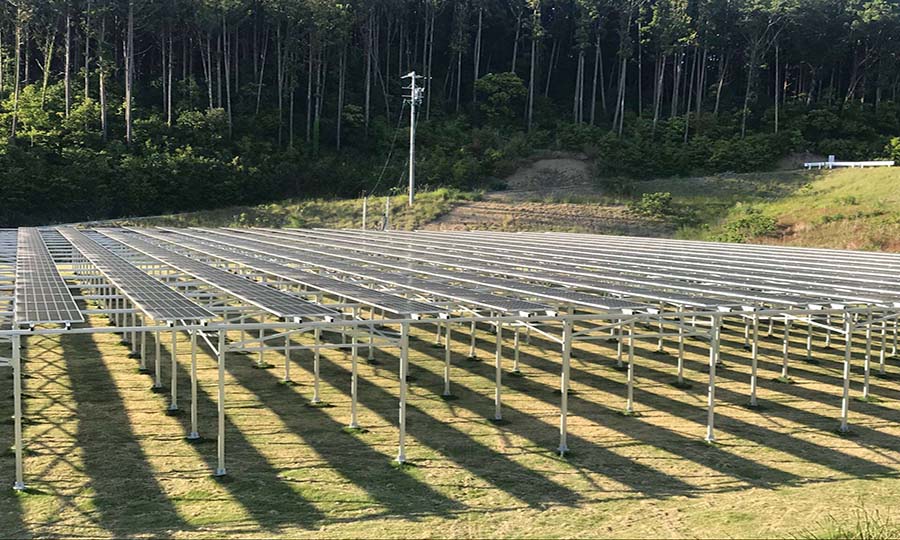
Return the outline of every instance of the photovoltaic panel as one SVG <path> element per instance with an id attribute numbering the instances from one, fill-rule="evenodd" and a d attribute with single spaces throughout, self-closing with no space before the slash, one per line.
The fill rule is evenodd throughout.
<path id="1" fill-rule="evenodd" d="M 67 324 L 83 322 L 84 319 L 65 281 L 60 274 L 53 259 L 38 230 L 34 228 L 21 228 L 18 233 L 16 263 L 16 272 L 14 310 L 14 323 L 19 326 L 45 324 Z"/>
<path id="2" fill-rule="evenodd" d="M 156 321 L 171 323 L 179 321 L 193 322 L 214 320 L 216 315 L 200 306 L 162 282 L 154 278 L 112 252 L 81 232 L 73 228 L 58 228 L 58 232 L 76 249 L 114 286 L 144 314 Z"/>
<path id="3" fill-rule="evenodd" d="M 338 318 L 342 315 L 335 310 L 303 300 L 274 288 L 211 266 L 191 258 L 142 240 L 135 235 L 108 229 L 99 231 L 112 239 L 132 249 L 195 278 L 234 297 L 283 319 L 296 319 L 306 317 L 317 317 Z"/>
<path id="4" fill-rule="evenodd" d="M 419 277 L 411 274 L 421 273 L 403 265 L 387 266 L 379 260 L 363 256 L 331 255 L 329 251 L 282 247 L 270 242 L 261 241 L 252 237 L 239 237 L 228 231 L 205 231 L 181 234 L 196 234 L 203 238 L 229 245 L 233 245 L 268 255 L 279 257 L 302 264 L 307 264 L 326 269 L 340 271 L 375 281 L 414 290 L 427 295 L 444 297 L 458 302 L 507 313 L 537 313 L 553 311 L 548 306 L 516 298 L 503 296 L 447 283 L 445 279 L 437 278 L 433 276 Z M 375 268 L 364 266 L 364 264 L 376 264 L 381 266 Z M 385 267 L 394 269 L 393 271 L 385 270 Z"/>

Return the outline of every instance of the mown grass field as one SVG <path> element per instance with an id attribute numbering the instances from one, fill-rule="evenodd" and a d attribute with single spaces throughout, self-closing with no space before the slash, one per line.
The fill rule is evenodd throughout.
<path id="1" fill-rule="evenodd" d="M 773 537 L 838 537 L 863 525 L 896 534 L 900 516 L 900 369 L 895 358 L 888 359 L 889 378 L 872 379 L 877 403 L 852 402 L 853 437 L 838 437 L 840 367 L 838 350 L 822 350 L 822 336 L 817 336 L 815 362 L 805 362 L 803 334 L 795 330 L 790 384 L 779 383 L 780 335 L 763 339 L 759 409 L 747 409 L 749 369 L 738 328 L 724 333 L 716 444 L 704 444 L 707 346 L 698 340 L 687 342 L 690 389 L 674 388 L 674 356 L 655 352 L 655 344 L 641 344 L 637 350 L 636 417 L 624 416 L 625 374 L 614 368 L 615 344 L 603 341 L 577 344 L 573 361 L 570 427 L 571 456 L 557 457 L 559 350 L 537 336 L 521 348 L 522 377 L 504 376 L 504 425 L 493 425 L 493 335 L 479 330 L 479 361 L 467 361 L 468 337 L 457 331 L 452 336 L 454 402 L 440 399 L 443 350 L 434 346 L 433 327 L 416 330 L 412 341 L 408 455 L 413 466 L 401 469 L 392 466 L 397 444 L 398 351 L 377 350 L 378 365 L 360 364 L 360 423 L 368 431 L 350 434 L 341 429 L 349 420 L 349 357 L 340 351 L 326 351 L 322 364 L 324 408 L 310 407 L 312 354 L 299 350 L 292 357 L 295 388 L 279 384 L 284 355 L 275 350 L 266 354 L 274 370 L 253 369 L 253 356 L 229 355 L 227 362 L 228 478 L 213 479 L 215 442 L 187 443 L 188 416 L 165 416 L 167 396 L 149 392 L 151 378 L 136 372 L 137 365 L 115 334 L 28 338 L 26 348 L 27 494 L 0 489 L 0 529 L 3 537 L 278 537 Z M 201 435 L 215 435 L 215 361 L 206 351 L 199 355 Z M 178 374 L 182 408 L 188 408 L 188 338 L 180 336 Z M 0 456 L 0 476 L 12 483 L 12 454 Z M 856 358 L 853 393 L 860 395 L 861 361 Z M 0 395 L 0 414 L 11 415 L 11 396 Z M 11 444 L 11 428 L 0 429 L 4 449 Z M 169 381 L 168 354 L 163 355 L 163 381 Z"/>

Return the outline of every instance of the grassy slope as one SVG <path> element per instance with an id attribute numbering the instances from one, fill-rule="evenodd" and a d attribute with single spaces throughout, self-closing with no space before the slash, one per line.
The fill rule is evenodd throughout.
<path id="1" fill-rule="evenodd" d="M 900 168 L 847 169 L 824 172 L 786 172 L 733 175 L 688 179 L 669 179 L 640 183 L 641 192 L 670 191 L 678 205 L 693 212 L 702 225 L 684 228 L 679 235 L 687 238 L 714 239 L 727 224 L 745 215 L 746 206 L 752 207 L 777 220 L 777 231 L 768 236 L 749 239 L 755 242 L 778 243 L 803 246 L 892 251 L 900 251 Z"/>
<path id="2" fill-rule="evenodd" d="M 250 207 L 233 207 L 188 213 L 117 220 L 116 223 L 131 225 L 181 226 L 218 226 L 296 227 L 305 228 L 323 227 L 340 228 L 352 228 L 361 226 L 363 199 L 333 200 L 317 199 L 313 200 L 290 200 Z M 420 227 L 448 211 L 455 204 L 463 201 L 476 199 L 481 196 L 476 193 L 464 193 L 450 189 L 439 189 L 434 191 L 418 193 L 414 208 L 408 208 L 406 196 L 395 196 L 391 198 L 391 226 L 397 229 L 412 229 Z M 368 207 L 368 226 L 373 227 L 382 221 L 386 197 L 369 198 Z"/>

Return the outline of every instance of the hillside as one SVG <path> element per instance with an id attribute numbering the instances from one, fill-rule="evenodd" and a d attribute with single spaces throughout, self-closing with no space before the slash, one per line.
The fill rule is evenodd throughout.
<path id="1" fill-rule="evenodd" d="M 900 251 L 900 169 L 852 169 L 829 171 L 783 171 L 627 182 L 628 195 L 617 194 L 623 187 L 613 188 L 608 180 L 593 179 L 590 166 L 583 156 L 555 156 L 531 162 L 506 179 L 506 189 L 481 194 L 444 189 L 421 193 L 413 210 L 407 207 L 404 195 L 392 197 L 392 227 L 403 229 L 427 228 L 432 229 L 548 230 L 652 236 L 673 236 L 696 239 L 770 243 L 854 249 Z M 291 200 L 258 206 L 238 206 L 216 210 L 115 221 L 127 225 L 318 227 L 349 228 L 361 226 L 362 199 L 332 200 L 319 199 L 306 201 Z M 672 200 L 664 207 L 641 212 L 641 196 L 670 192 Z M 369 199 L 369 228 L 381 227 L 385 198 Z"/>

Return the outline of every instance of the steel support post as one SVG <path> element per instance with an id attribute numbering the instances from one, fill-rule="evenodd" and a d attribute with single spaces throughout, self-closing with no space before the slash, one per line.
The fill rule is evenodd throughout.
<path id="1" fill-rule="evenodd" d="M 140 363 L 139 368 L 142 373 L 147 371 L 146 357 L 147 341 L 147 332 L 142 330 L 141 332 L 140 345 Z M 141 316 L 141 322 L 142 326 L 146 326 L 146 316 Z"/>
<path id="2" fill-rule="evenodd" d="M 498 421 L 502 419 L 502 404 L 501 395 L 502 373 L 502 341 L 503 325 L 498 321 L 496 328 L 495 357 L 495 409 L 494 420 Z"/>
<path id="3" fill-rule="evenodd" d="M 287 384 L 291 383 L 290 366 L 291 362 L 290 341 L 290 331 L 285 331 L 284 344 L 284 358 L 285 356 L 284 373 L 283 382 Z"/>
<path id="4" fill-rule="evenodd" d="M 197 331 L 193 329 L 190 333 L 191 361 L 191 408 L 190 412 L 191 420 L 191 431 L 187 438 L 190 440 L 196 440 L 200 438 L 198 430 L 198 392 L 197 369 Z"/>
<path id="5" fill-rule="evenodd" d="M 218 333 L 218 422 L 217 447 L 217 467 L 215 473 L 216 476 L 223 476 L 226 474 L 225 455 L 225 376 L 226 346 L 225 331 L 220 329 Z"/>
<path id="6" fill-rule="evenodd" d="M 812 360 L 812 351 L 813 329 L 813 315 L 809 313 L 807 324 L 806 349 L 806 358 L 808 362 Z"/>
<path id="7" fill-rule="evenodd" d="M 706 442 L 715 442 L 715 410 L 714 412 L 715 401 L 716 366 L 718 362 L 720 339 L 721 320 L 715 316 L 711 318 L 710 341 L 709 376 L 708 403 L 708 416 Z"/>
<path id="8" fill-rule="evenodd" d="M 750 394 L 750 405 L 754 407 L 758 406 L 757 399 L 758 371 L 758 349 L 759 327 L 759 316 L 754 313 L 752 321 L 751 363 Z"/>
<path id="9" fill-rule="evenodd" d="M 887 331 L 886 322 L 883 318 L 881 322 L 880 341 L 879 371 L 880 375 L 884 375 L 885 371 L 886 342 L 886 333 Z"/>
<path id="10" fill-rule="evenodd" d="M 354 327 L 351 342 L 351 415 L 349 427 L 354 429 L 359 427 L 357 419 L 358 385 L 358 363 L 357 340 L 357 333 Z M 357 319 L 357 308 L 353 308 L 353 318 Z"/>
<path id="11" fill-rule="evenodd" d="M 259 368 L 263 368 L 267 367 L 264 357 L 264 343 L 265 333 L 263 329 L 261 328 L 258 333 L 259 343 L 259 348 L 256 366 Z"/>
<path id="12" fill-rule="evenodd" d="M 790 334 L 792 323 L 786 316 L 784 322 L 785 326 L 784 331 L 782 371 L 781 375 L 782 379 L 787 380 L 788 378 L 789 349 L 790 341 Z"/>
<path id="13" fill-rule="evenodd" d="M 405 444 L 406 436 L 406 423 L 407 375 L 409 344 L 409 322 L 401 322 L 400 350 L 400 392 L 399 415 L 399 443 L 396 461 L 401 464 L 406 462 Z"/>
<path id="14" fill-rule="evenodd" d="M 512 372 L 516 374 L 520 374 L 520 366 L 519 362 L 520 358 L 520 327 L 515 325 L 514 332 L 514 359 L 513 368 Z"/>
<path id="15" fill-rule="evenodd" d="M 617 342 L 617 346 L 616 367 L 621 369 L 623 366 L 622 358 L 623 354 L 623 332 L 622 321 L 620 318 L 617 322 L 617 336 L 616 340 Z"/>
<path id="16" fill-rule="evenodd" d="M 872 331 L 871 326 L 871 314 L 869 312 L 866 320 L 865 339 L 864 370 L 864 375 L 863 398 L 865 399 L 869 397 L 869 385 L 871 362 Z"/>
<path id="17" fill-rule="evenodd" d="M 312 403 L 316 404 L 320 402 L 320 396 L 319 392 L 320 382 L 320 357 L 321 355 L 319 347 L 321 342 L 321 330 L 319 326 L 314 329 L 314 363 L 313 367 L 314 377 L 313 394 Z"/>
<path id="18" fill-rule="evenodd" d="M 627 398 L 625 411 L 629 414 L 634 413 L 633 402 L 634 370 L 634 322 L 629 324 L 628 333 L 628 358 L 627 381 Z"/>
<path id="19" fill-rule="evenodd" d="M 439 345 L 440 344 L 441 334 L 442 321 L 438 321 L 436 324 L 435 345 Z"/>
<path id="20" fill-rule="evenodd" d="M 470 346 L 469 355 L 468 355 L 470 359 L 476 359 L 476 321 L 471 321 Z"/>
<path id="21" fill-rule="evenodd" d="M 845 314 L 844 319 L 845 343 L 843 373 L 843 383 L 842 396 L 841 417 L 840 430 L 843 434 L 849 431 L 848 417 L 849 415 L 849 399 L 852 345 L 852 324 L 849 316 Z"/>
<path id="22" fill-rule="evenodd" d="M 560 443 L 558 449 L 560 456 L 564 456 L 569 449 L 567 445 L 567 429 L 568 397 L 570 382 L 570 355 L 572 339 L 572 321 L 565 319 L 563 320 L 562 351 L 562 363 L 560 387 L 561 396 L 560 409 Z"/>
<path id="23" fill-rule="evenodd" d="M 445 347 L 444 370 L 443 378 L 444 382 L 443 396 L 447 397 L 451 396 L 450 381 L 451 359 L 451 338 L 452 326 L 450 322 L 446 322 L 445 339 Z"/>
<path id="24" fill-rule="evenodd" d="M 162 389 L 161 376 L 161 338 L 160 331 L 156 330 L 155 333 L 155 350 L 154 367 L 155 371 L 153 389 Z"/>
<path id="25" fill-rule="evenodd" d="M 21 335 L 13 335 L 11 345 L 12 351 L 14 414 L 14 435 L 15 457 L 15 476 L 14 489 L 18 491 L 25 491 L 23 460 L 22 411 L 22 370 L 21 347 Z"/>
<path id="26" fill-rule="evenodd" d="M 178 411 L 177 380 L 177 331 L 173 330 L 171 333 L 171 377 L 171 401 L 168 410 L 171 411 Z"/>

